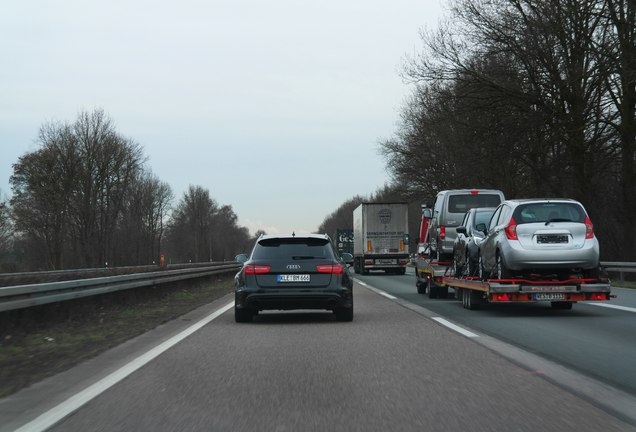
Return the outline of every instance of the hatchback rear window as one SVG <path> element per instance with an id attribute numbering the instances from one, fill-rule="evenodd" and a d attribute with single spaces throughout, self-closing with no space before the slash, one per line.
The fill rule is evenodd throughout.
<path id="1" fill-rule="evenodd" d="M 448 203 L 448 212 L 453 213 L 464 213 L 473 208 L 486 207 L 497 207 L 501 202 L 501 198 L 499 195 L 487 194 L 467 194 L 465 195 L 450 195 Z"/>
<path id="2" fill-rule="evenodd" d="M 573 203 L 564 203 L 547 202 L 543 203 L 535 203 L 525 204 L 518 206 L 513 217 L 517 224 L 541 222 L 575 222 L 584 223 L 586 215 L 584 210 L 580 205 Z"/>
<path id="3" fill-rule="evenodd" d="M 328 239 L 302 238 L 274 238 L 260 241 L 256 245 L 252 254 L 252 259 L 293 259 L 297 260 L 310 259 L 333 259 L 335 258 Z"/>

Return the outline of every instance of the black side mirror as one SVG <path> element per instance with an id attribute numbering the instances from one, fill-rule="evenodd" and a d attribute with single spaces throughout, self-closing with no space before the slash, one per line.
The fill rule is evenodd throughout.
<path id="1" fill-rule="evenodd" d="M 465 226 L 460 226 L 456 228 L 456 232 L 465 235 L 467 234 L 467 230 Z"/>

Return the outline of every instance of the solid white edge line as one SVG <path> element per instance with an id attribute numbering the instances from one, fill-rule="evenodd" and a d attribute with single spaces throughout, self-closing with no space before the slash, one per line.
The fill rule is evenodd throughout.
<path id="1" fill-rule="evenodd" d="M 636 308 L 629 307 L 610 304 L 592 302 L 588 302 L 587 304 L 595 306 L 597 306 L 614 309 L 631 312 L 636 313 Z"/>
<path id="2" fill-rule="evenodd" d="M 448 328 L 457 332 L 465 336 L 471 338 L 475 338 L 480 336 L 460 327 L 450 322 L 443 318 L 439 317 L 431 317 L 432 319 Z"/>
<path id="3" fill-rule="evenodd" d="M 19 428 L 14 432 L 23 432 L 44 431 L 54 425 L 65 417 L 125 378 L 155 358 L 192 334 L 227 311 L 234 306 L 234 302 L 232 301 L 178 334 L 138 357 L 114 372 L 95 383 L 26 424 Z"/>

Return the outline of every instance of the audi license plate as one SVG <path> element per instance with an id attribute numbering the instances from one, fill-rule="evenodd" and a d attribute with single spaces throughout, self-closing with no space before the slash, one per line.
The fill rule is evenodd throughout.
<path id="1" fill-rule="evenodd" d="M 559 293 L 544 292 L 540 293 L 535 293 L 535 300 L 540 301 L 540 300 L 555 301 L 565 300 L 565 294 L 563 293 Z"/>
<path id="2" fill-rule="evenodd" d="M 310 282 L 310 275 L 308 274 L 287 274 L 285 275 L 278 275 L 277 278 L 277 282 L 281 283 L 290 282 Z"/>

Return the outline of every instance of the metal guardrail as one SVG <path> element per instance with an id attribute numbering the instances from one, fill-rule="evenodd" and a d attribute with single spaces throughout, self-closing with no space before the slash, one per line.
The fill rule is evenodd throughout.
<path id="1" fill-rule="evenodd" d="M 600 262 L 603 269 L 608 272 L 614 272 L 619 273 L 619 278 L 622 282 L 624 279 L 624 273 L 632 273 L 636 272 L 636 262 Z"/>
<path id="2" fill-rule="evenodd" d="M 241 268 L 242 264 L 234 262 L 220 264 L 212 263 L 206 266 L 173 270 L 168 270 L 84 279 L 34 284 L 0 287 L 0 312 L 16 309 L 91 296 L 128 289 L 154 285 L 188 279 L 203 277 L 212 275 L 237 271 Z"/>

